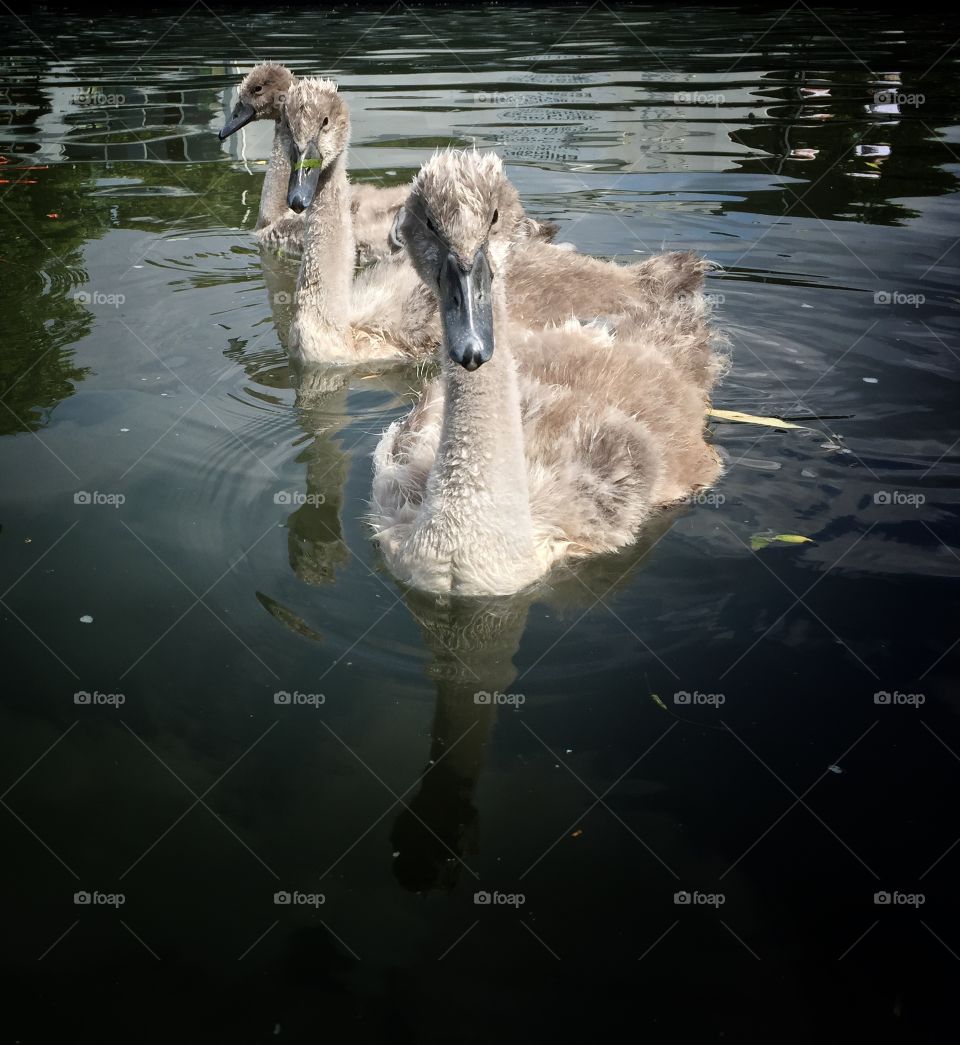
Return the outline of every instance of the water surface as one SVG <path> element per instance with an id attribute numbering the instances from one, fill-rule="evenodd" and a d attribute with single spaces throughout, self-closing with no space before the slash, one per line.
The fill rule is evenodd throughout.
<path id="1" fill-rule="evenodd" d="M 4 18 L 0 142 L 2 316 L 0 440 L 2 551 L 5 982 L 27 1003 L 6 1017 L 10 1040 L 44 1040 L 46 1023 L 136 1040 L 313 1040 L 325 1030 L 362 1041 L 535 1040 L 557 1026 L 592 1033 L 619 1016 L 649 1040 L 779 1040 L 821 1025 L 934 1041 L 960 952 L 956 891 L 958 819 L 957 448 L 958 117 L 956 28 L 933 16 L 597 6 L 554 11 L 405 8 L 323 12 L 193 8 L 181 16 Z M 556 220 L 577 248 L 628 262 L 663 248 L 700 250 L 722 266 L 708 281 L 735 360 L 717 407 L 803 419 L 798 432 L 716 422 L 712 436 L 730 464 L 714 495 L 660 516 L 633 547 L 512 600 L 441 604 L 402 591 L 383 568 L 362 521 L 375 441 L 416 395 L 417 372 L 363 373 L 297 385 L 280 340 L 296 263 L 259 254 L 251 236 L 272 128 L 255 124 L 222 145 L 215 137 L 242 73 L 263 57 L 338 78 L 353 112 L 352 177 L 382 184 L 405 182 L 437 145 L 496 147 L 534 216 Z M 756 534 L 808 536 L 810 543 L 750 546 Z M 124 904 L 74 902 L 80 892 L 123 896 Z M 275 903 L 277 892 L 324 898 L 324 903 Z"/>

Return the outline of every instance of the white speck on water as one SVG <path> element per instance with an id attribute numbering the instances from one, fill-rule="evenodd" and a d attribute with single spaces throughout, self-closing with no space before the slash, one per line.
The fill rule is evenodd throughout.
<path id="1" fill-rule="evenodd" d="M 92 623 L 94 618 L 89 615 L 84 615 L 79 618 L 80 622 L 87 624 Z"/>
<path id="2" fill-rule="evenodd" d="M 399 850 L 392 852 L 393 859 L 394 858 L 398 858 L 400 854 Z"/>
<path id="3" fill-rule="evenodd" d="M 169 393 L 163 392 L 164 393 L 160 393 L 161 397 L 169 397 Z"/>
<path id="4" fill-rule="evenodd" d="M 123 433 L 129 432 L 131 430 L 128 428 L 124 427 L 119 430 Z"/>
<path id="5" fill-rule="evenodd" d="M 877 384 L 879 379 L 872 377 L 865 377 L 862 379 L 864 383 L 873 384 Z"/>
<path id="6" fill-rule="evenodd" d="M 829 771 L 830 771 L 836 774 L 842 774 L 843 770 L 837 765 L 832 765 L 828 766 Z"/>
<path id="7" fill-rule="evenodd" d="M 753 469 L 763 471 L 778 471 L 781 467 L 781 463 L 779 462 L 741 457 L 736 463 L 742 466 Z"/>
<path id="8" fill-rule="evenodd" d="M 806 303 L 801 303 L 801 308 L 809 309 L 813 309 L 815 307 L 811 305 Z"/>
<path id="9" fill-rule="evenodd" d="M 385 173 L 389 176 L 395 176 L 397 172 L 395 171 L 397 170 L 387 170 Z"/>
<path id="10" fill-rule="evenodd" d="M 814 478 L 818 475 L 814 470 L 808 469 L 801 469 L 801 476 L 808 478 Z"/>
<path id="11" fill-rule="evenodd" d="M 572 749 L 565 749 L 565 753 L 567 754 L 571 754 L 572 753 Z"/>

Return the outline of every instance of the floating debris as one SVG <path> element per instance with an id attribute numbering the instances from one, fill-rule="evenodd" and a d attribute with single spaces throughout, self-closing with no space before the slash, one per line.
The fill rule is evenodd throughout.
<path id="1" fill-rule="evenodd" d="M 803 426 L 784 421 L 778 418 L 753 415 L 737 411 L 719 410 L 713 409 L 708 412 L 708 416 L 717 419 L 731 422 L 761 425 L 782 429 L 801 429 Z"/>
<path id="2" fill-rule="evenodd" d="M 86 624 L 93 623 L 94 618 L 89 615 L 84 615 L 79 618 L 80 622 Z"/>
<path id="3" fill-rule="evenodd" d="M 740 457 L 734 463 L 749 468 L 762 471 L 775 471 L 780 470 L 782 466 L 780 462 L 771 461 L 744 457 Z"/>
<path id="4" fill-rule="evenodd" d="M 751 536 L 750 541 L 751 550 L 760 550 L 775 542 L 791 544 L 813 543 L 812 539 L 805 536 L 793 534 L 756 534 Z"/>

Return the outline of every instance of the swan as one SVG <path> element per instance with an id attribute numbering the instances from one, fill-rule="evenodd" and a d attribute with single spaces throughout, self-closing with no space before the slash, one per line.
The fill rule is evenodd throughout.
<path id="1" fill-rule="evenodd" d="M 264 62 L 254 67 L 243 79 L 238 90 L 238 98 L 230 118 L 217 135 L 222 141 L 253 120 L 274 120 L 275 128 L 272 149 L 264 180 L 259 211 L 254 233 L 259 242 L 270 249 L 300 250 L 303 245 L 305 218 L 288 207 L 287 197 L 291 166 L 291 141 L 282 117 L 283 102 L 297 79 L 290 69 L 278 63 Z M 381 188 L 370 185 L 352 186 L 350 214 L 354 225 L 356 246 L 360 261 L 365 262 L 394 253 L 399 249 L 399 242 L 391 236 L 397 214 L 409 191 L 408 185 Z"/>
<path id="2" fill-rule="evenodd" d="M 303 254 L 299 268 L 287 348 L 295 362 L 347 364 L 417 358 L 430 352 L 439 341 L 439 323 L 435 299 L 429 294 L 404 254 L 382 259 L 354 277 L 355 227 L 351 217 L 351 194 L 346 172 L 346 153 L 350 131 L 349 110 L 332 80 L 302 78 L 289 88 L 280 122 L 291 141 L 292 168 L 289 180 L 288 203 L 293 211 L 306 214 Z"/>
<path id="3" fill-rule="evenodd" d="M 271 153 L 265 174 L 255 232 L 260 233 L 280 219 L 293 216 L 288 208 L 286 198 L 290 169 L 289 144 L 282 133 L 279 122 L 284 97 L 296 79 L 291 70 L 279 63 L 265 62 L 254 67 L 242 80 L 238 89 L 238 97 L 230 118 L 217 134 L 221 142 L 254 120 L 272 120 L 276 122 Z M 290 235 L 297 238 L 292 224 Z M 299 237 L 302 241 L 302 220 Z"/>
<path id="4" fill-rule="evenodd" d="M 499 222 L 500 202 L 510 194 L 500 158 L 492 153 L 442 152 L 423 165 L 405 208 L 403 236 L 414 265 L 438 299 L 442 322 L 441 376 L 428 384 L 412 412 L 386 429 L 375 450 L 370 522 L 386 564 L 401 582 L 430 593 L 477 596 L 513 594 L 538 582 L 557 562 L 610 552 L 635 541 L 638 529 L 656 510 L 716 481 L 721 472 L 720 459 L 703 437 L 709 391 L 724 367 L 712 346 L 703 294 L 650 301 L 621 325 L 622 336 L 614 336 L 607 326 L 573 322 L 531 329 L 509 320 L 505 287 L 513 245 Z"/>

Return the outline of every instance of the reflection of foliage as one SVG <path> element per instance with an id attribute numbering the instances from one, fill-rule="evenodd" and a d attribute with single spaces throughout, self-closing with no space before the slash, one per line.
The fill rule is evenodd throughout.
<path id="1" fill-rule="evenodd" d="M 5 336 L 0 362 L 0 394 L 7 409 L 0 411 L 0 433 L 37 428 L 44 424 L 46 412 L 74 391 L 74 386 L 88 371 L 72 366 L 72 346 L 90 332 L 93 316 L 73 298 L 77 286 L 87 281 L 82 265 L 82 245 L 98 234 L 97 206 L 87 198 L 93 177 L 89 168 L 59 166 L 47 168 L 27 163 L 40 169 L 27 172 L 7 161 L 0 168 L 11 185 L 5 189 L 0 210 L 0 222 L 5 250 L 2 256 L 4 281 L 3 307 Z M 10 129 L 23 125 L 33 138 L 37 119 L 51 108 L 34 82 L 17 86 L 10 99 L 16 108 L 6 125 Z M 3 142 L 4 152 L 28 153 L 37 146 L 17 140 L 15 129 L 13 143 Z"/>
<path id="2" fill-rule="evenodd" d="M 877 87 L 868 77 L 830 88 L 831 95 L 804 97 L 800 92 L 809 77 L 805 71 L 777 72 L 776 81 L 789 80 L 790 86 L 764 87 L 764 94 L 782 99 L 783 103 L 765 107 L 764 114 L 775 119 L 731 132 L 732 140 L 763 155 L 737 161 L 741 170 L 757 173 L 781 173 L 806 179 L 806 183 L 776 188 L 765 194 L 770 200 L 769 214 L 790 212 L 799 218 L 817 218 L 880 225 L 903 225 L 920 213 L 890 198 L 898 196 L 938 195 L 957 191 L 957 178 L 942 165 L 946 155 L 923 120 L 909 111 L 899 115 L 875 115 L 865 111 Z M 855 145 L 889 144 L 891 153 L 881 166 L 855 155 Z M 758 211 L 756 194 L 746 201 L 728 203 L 728 209 Z M 794 150 L 817 150 L 813 156 L 801 163 L 790 161 Z"/>
<path id="3" fill-rule="evenodd" d="M 77 286 L 86 280 L 82 267 L 82 245 L 94 233 L 90 215 L 83 206 L 83 190 L 90 175 L 68 168 L 37 172 L 37 185 L 15 187 L 0 209 L 0 226 L 6 248 L 2 257 L 4 281 L 3 307 L 5 336 L 0 362 L 0 395 L 8 408 L 0 413 L 0 433 L 37 428 L 45 422 L 45 412 L 74 391 L 74 383 L 82 379 L 87 371 L 72 365 L 72 346 L 90 332 L 93 316 L 73 298 Z M 64 220 L 46 215 L 63 213 Z M 64 216 L 73 209 L 71 220 Z"/>
<path id="4" fill-rule="evenodd" d="M 72 365 L 73 346 L 92 331 L 94 316 L 75 295 L 88 289 L 83 257 L 84 245 L 101 238 L 110 227 L 145 230 L 205 226 L 233 226 L 239 223 L 240 190 L 248 186 L 249 176 L 222 164 L 143 163 L 131 161 L 45 165 L 35 156 L 38 120 L 51 112 L 51 105 L 34 81 L 18 83 L 4 93 L 9 104 L 0 133 L 0 171 L 5 182 L 0 199 L 0 226 L 4 247 L 0 260 L 4 277 L 5 337 L 0 362 L 0 394 L 7 409 L 0 410 L 0 434 L 41 427 L 49 410 L 70 394 L 88 371 Z M 162 148 L 159 159 L 183 160 L 184 146 L 174 138 L 149 147 L 151 153 Z M 66 146 L 71 158 L 97 160 L 104 150 L 78 144 Z M 89 125 L 96 125 L 96 114 L 83 114 Z"/>

